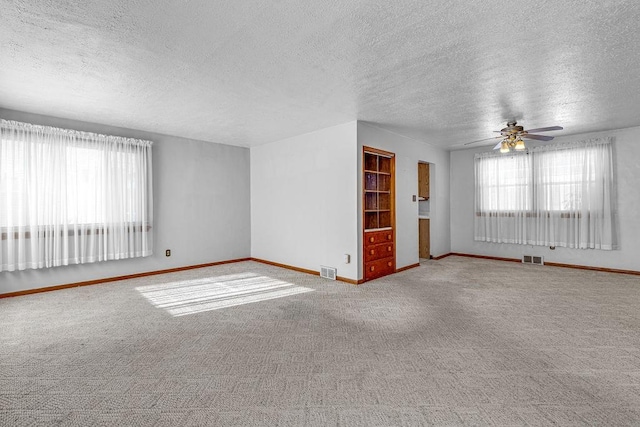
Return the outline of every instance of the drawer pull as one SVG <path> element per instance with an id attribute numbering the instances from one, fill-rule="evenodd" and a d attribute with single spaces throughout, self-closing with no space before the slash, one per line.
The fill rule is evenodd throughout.
<path id="1" fill-rule="evenodd" d="M 373 249 L 370 250 L 370 255 L 374 255 L 375 254 L 375 250 Z"/>
<path id="2" fill-rule="evenodd" d="M 387 240 L 391 240 L 391 236 L 392 238 L 391 234 L 388 234 L 387 236 Z"/>
<path id="3" fill-rule="evenodd" d="M 375 270 L 375 266 L 371 266 L 370 269 L 371 273 L 372 272 Z"/>
<path id="4" fill-rule="evenodd" d="M 388 251 L 389 253 L 392 249 L 392 246 L 388 246 Z"/>
<path id="5" fill-rule="evenodd" d="M 391 267 L 392 266 L 392 262 L 390 261 L 387 263 L 388 267 Z"/>
<path id="6" fill-rule="evenodd" d="M 372 242 L 376 241 L 375 240 L 374 237 L 370 237 L 369 241 Z"/>

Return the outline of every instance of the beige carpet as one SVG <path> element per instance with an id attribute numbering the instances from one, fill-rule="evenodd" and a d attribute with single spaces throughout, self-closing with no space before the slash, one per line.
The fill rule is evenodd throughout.
<path id="1" fill-rule="evenodd" d="M 0 300 L 0 425 L 217 425 L 320 426 L 507 425 L 640 425 L 640 279 L 633 276 L 451 257 L 356 287 L 257 263 L 245 262 L 133 280 Z"/>

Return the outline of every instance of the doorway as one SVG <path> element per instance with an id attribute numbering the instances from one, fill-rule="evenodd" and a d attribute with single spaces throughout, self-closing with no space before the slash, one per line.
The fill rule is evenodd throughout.
<path id="1" fill-rule="evenodd" d="M 430 250 L 430 231 L 431 209 L 431 178 L 430 178 L 432 166 L 428 163 L 424 162 L 419 162 L 417 166 L 418 170 L 418 224 L 419 237 L 418 242 L 419 262 L 427 261 L 431 257 Z"/>

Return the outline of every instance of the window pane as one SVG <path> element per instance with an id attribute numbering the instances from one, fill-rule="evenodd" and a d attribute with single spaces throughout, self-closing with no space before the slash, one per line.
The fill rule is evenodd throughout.
<path id="1" fill-rule="evenodd" d="M 494 157 L 477 159 L 477 185 L 479 198 L 478 202 L 480 211 L 517 211 L 528 210 L 532 207 L 530 194 L 531 180 L 530 164 L 527 156 L 521 156 Z"/>
<path id="2" fill-rule="evenodd" d="M 542 211 L 558 211 L 581 210 L 583 205 L 583 187 L 595 181 L 595 167 L 588 167 L 587 157 L 591 148 L 576 148 L 571 150 L 545 151 L 536 154 L 535 161 L 535 170 L 538 183 L 539 193 L 537 200 L 538 209 Z"/>
<path id="3" fill-rule="evenodd" d="M 53 206 L 62 213 L 58 218 L 57 224 L 93 224 L 106 222 L 105 212 L 110 211 L 104 207 L 108 204 L 117 204 L 121 210 L 121 220 L 132 222 L 142 220 L 142 213 L 139 206 L 133 202 L 144 190 L 144 182 L 140 182 L 140 153 L 135 152 L 115 151 L 108 152 L 95 148 L 72 146 L 58 152 L 47 150 L 46 144 L 27 144 L 16 142 L 3 141 L 0 157 L 0 200 L 5 204 L 4 209 L 0 209 L 0 226 L 53 225 L 47 211 Z M 46 193 L 45 199 L 38 200 L 34 197 L 35 193 Z M 60 186 L 51 184 L 53 178 L 67 184 Z M 114 182 L 126 191 L 113 191 Z M 63 171 L 59 167 L 59 159 L 66 167 Z M 28 206 L 32 208 L 30 213 L 26 211 Z M 66 192 L 59 189 L 66 187 Z M 122 197 L 113 196 L 118 194 Z"/>

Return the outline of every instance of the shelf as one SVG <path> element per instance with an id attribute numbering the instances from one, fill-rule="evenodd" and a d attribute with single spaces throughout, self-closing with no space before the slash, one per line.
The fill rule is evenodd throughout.
<path id="1" fill-rule="evenodd" d="M 363 162 L 364 182 L 364 204 L 363 208 L 364 216 L 364 229 L 382 229 L 392 226 L 393 190 L 392 186 L 393 174 L 393 156 L 385 156 L 384 154 L 368 152 L 365 149 Z"/>
<path id="2" fill-rule="evenodd" d="M 395 154 L 373 148 L 363 147 L 364 151 L 363 162 L 363 228 L 366 235 L 363 243 L 365 252 L 363 261 L 364 275 L 364 280 L 371 280 L 395 272 L 395 240 L 394 236 L 395 196 L 394 182 L 395 178 Z"/>
<path id="3" fill-rule="evenodd" d="M 377 171 L 378 169 L 378 156 L 374 154 L 365 152 L 364 161 L 364 169 L 366 170 Z"/>
<path id="4" fill-rule="evenodd" d="M 378 227 L 390 227 L 392 226 L 391 219 L 391 211 L 389 210 L 387 211 L 379 211 L 378 216 Z"/>
<path id="5" fill-rule="evenodd" d="M 382 156 L 378 158 L 378 171 L 382 173 L 386 173 L 390 175 L 391 173 L 391 158 L 387 157 L 382 157 Z"/>
<path id="6" fill-rule="evenodd" d="M 373 170 L 364 170 L 364 172 L 368 173 L 372 173 L 380 175 L 386 175 L 390 176 L 392 174 L 389 172 L 384 172 Z"/>

